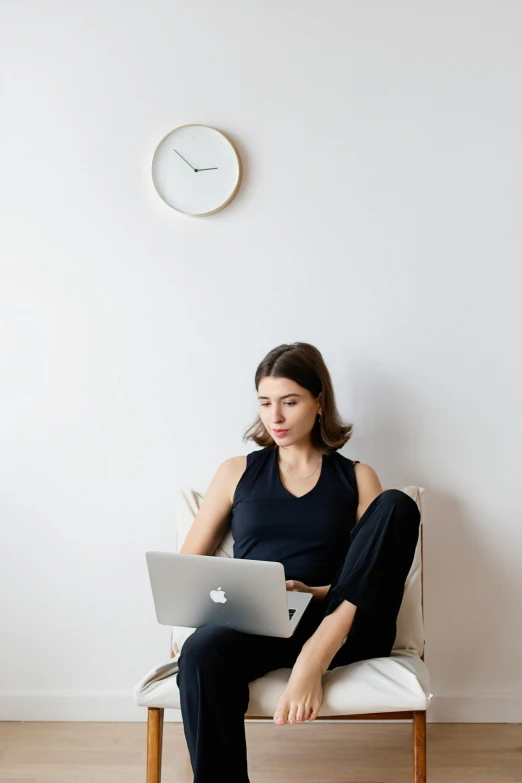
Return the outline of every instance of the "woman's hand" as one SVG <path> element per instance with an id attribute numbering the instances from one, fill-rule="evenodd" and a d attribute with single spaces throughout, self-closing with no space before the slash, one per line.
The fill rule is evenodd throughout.
<path id="1" fill-rule="evenodd" d="M 311 587 L 298 580 L 286 580 L 286 587 L 287 591 L 311 592 L 313 596 L 312 600 L 323 600 L 326 596 L 331 585 L 316 587 Z"/>

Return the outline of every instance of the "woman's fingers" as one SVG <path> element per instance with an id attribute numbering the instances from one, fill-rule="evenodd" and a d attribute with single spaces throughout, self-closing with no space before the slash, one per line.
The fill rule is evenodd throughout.
<path id="1" fill-rule="evenodd" d="M 308 592 L 312 592 L 311 588 L 302 582 L 298 580 L 286 580 L 286 586 L 287 590 L 294 590 Z"/>

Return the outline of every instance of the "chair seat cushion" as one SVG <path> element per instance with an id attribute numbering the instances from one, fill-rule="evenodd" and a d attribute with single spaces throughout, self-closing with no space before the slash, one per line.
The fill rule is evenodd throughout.
<path id="1" fill-rule="evenodd" d="M 418 655 L 409 651 L 394 651 L 390 657 L 373 658 L 338 667 L 326 672 L 323 677 L 324 696 L 319 716 L 330 716 L 410 710 L 427 710 L 434 695 L 430 691 L 430 679 L 427 667 Z M 179 655 L 152 669 L 135 687 L 135 700 L 138 706 L 180 709 L 180 699 L 176 679 Z M 270 718 L 274 714 L 278 699 L 290 676 L 291 668 L 282 668 L 269 672 L 249 684 L 250 700 L 246 714 Z"/>

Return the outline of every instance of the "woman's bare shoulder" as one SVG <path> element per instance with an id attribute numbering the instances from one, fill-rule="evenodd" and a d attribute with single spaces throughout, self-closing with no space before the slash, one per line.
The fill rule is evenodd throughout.
<path id="1" fill-rule="evenodd" d="M 381 487 L 380 491 L 382 491 L 380 480 L 375 470 L 368 464 L 357 461 L 354 465 L 354 471 L 357 479 L 358 485 L 360 484 L 364 487 L 370 487 L 371 489 Z"/>
<path id="2" fill-rule="evenodd" d="M 236 488 L 247 467 L 247 455 L 240 455 L 238 456 L 232 457 L 227 460 L 228 465 L 229 487 L 229 492 L 230 502 L 232 506 Z"/>
<path id="3" fill-rule="evenodd" d="M 359 501 L 356 516 L 356 521 L 358 521 L 366 509 L 375 498 L 383 492 L 383 489 L 379 478 L 376 472 L 370 465 L 358 462 L 354 467 L 357 484 L 358 496 Z"/>

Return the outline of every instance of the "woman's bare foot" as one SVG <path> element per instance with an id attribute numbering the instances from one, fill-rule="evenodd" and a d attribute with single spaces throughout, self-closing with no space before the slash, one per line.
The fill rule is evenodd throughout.
<path id="1" fill-rule="evenodd" d="M 347 640 L 357 607 L 345 598 L 335 610 L 324 618 L 315 632 L 304 644 L 296 660 L 286 687 L 279 698 L 274 715 L 274 720 L 277 725 L 313 720 L 317 717 L 323 700 L 322 676 L 327 670 L 336 653 Z"/>
<path id="2" fill-rule="evenodd" d="M 296 722 L 311 721 L 317 717 L 323 698 L 322 674 L 320 666 L 314 660 L 302 650 L 295 663 L 285 689 L 279 698 L 274 715 L 274 722 L 279 725 L 283 725 L 288 722 L 292 724 Z"/>

